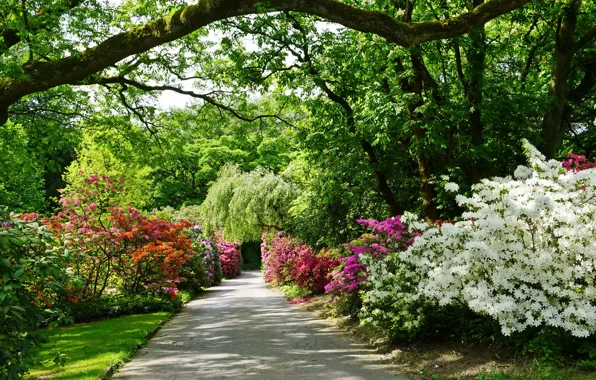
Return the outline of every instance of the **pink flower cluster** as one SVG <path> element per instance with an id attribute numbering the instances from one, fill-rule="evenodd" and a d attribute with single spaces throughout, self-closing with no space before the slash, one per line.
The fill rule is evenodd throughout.
<path id="1" fill-rule="evenodd" d="M 585 156 L 581 155 L 573 154 L 568 154 L 567 159 L 562 162 L 563 167 L 568 171 L 572 171 L 577 172 L 588 169 L 596 167 L 596 158 L 593 159 L 593 162 L 588 161 Z"/>
<path id="2" fill-rule="evenodd" d="M 281 232 L 273 234 L 264 234 L 261 248 L 262 258 L 265 268 L 264 274 L 266 282 L 278 285 L 296 284 L 301 288 L 305 289 L 312 293 L 322 293 L 329 280 L 329 273 L 338 265 L 339 261 L 323 253 L 316 254 L 312 248 L 301 241 Z"/>
<path id="3" fill-rule="evenodd" d="M 216 238 L 216 243 L 217 249 L 220 255 L 220 259 L 222 270 L 223 276 L 229 279 L 234 278 L 240 275 L 241 271 L 242 256 L 239 247 L 238 243 L 229 242 L 225 241 L 221 235 L 217 235 Z"/>
<path id="4" fill-rule="evenodd" d="M 335 298 L 340 297 L 357 292 L 364 288 L 368 275 L 366 266 L 360 262 L 360 256 L 364 254 L 370 255 L 375 259 L 383 260 L 390 251 L 399 251 L 407 249 L 413 242 L 414 235 L 410 234 L 407 228 L 401 222 L 400 216 L 381 221 L 371 220 L 358 220 L 359 223 L 377 233 L 373 235 L 364 235 L 348 244 L 347 246 L 353 255 L 340 259 L 341 263 L 332 274 L 332 279 L 324 290 Z"/>

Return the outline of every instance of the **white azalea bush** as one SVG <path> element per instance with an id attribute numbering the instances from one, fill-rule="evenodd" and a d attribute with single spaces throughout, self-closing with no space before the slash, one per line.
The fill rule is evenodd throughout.
<path id="1" fill-rule="evenodd" d="M 490 316 L 497 320 L 504 336 L 533 327 L 545 326 L 563 329 L 577 337 L 587 337 L 596 331 L 596 290 L 595 286 L 596 248 L 596 169 L 566 171 L 558 161 L 548 161 L 525 140 L 524 144 L 530 166 L 519 166 L 512 177 L 486 179 L 473 187 L 473 195 L 469 197 L 458 195 L 456 201 L 466 210 L 460 220 L 452 224 L 432 225 L 411 219 L 408 224 L 411 230 L 421 233 L 411 248 L 404 252 L 391 253 L 384 262 L 371 263 L 370 291 L 365 300 L 364 314 L 370 318 L 379 313 L 382 305 L 393 304 L 409 305 L 408 312 L 415 314 L 417 306 L 428 302 L 442 306 L 462 303 L 478 314 Z M 448 190 L 457 191 L 457 186 L 449 185 Z"/>

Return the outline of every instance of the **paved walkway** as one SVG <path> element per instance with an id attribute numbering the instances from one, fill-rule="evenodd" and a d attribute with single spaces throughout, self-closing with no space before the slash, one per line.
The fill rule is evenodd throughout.
<path id="1" fill-rule="evenodd" d="M 221 379 L 290 380 L 294 379 L 359 380 L 406 380 L 406 376 L 393 374 L 377 364 L 380 357 L 362 344 L 352 341 L 349 336 L 295 305 L 290 305 L 277 293 L 265 288 L 260 272 L 250 271 L 233 280 L 229 280 L 210 290 L 206 297 L 192 301 L 152 339 L 148 346 L 142 349 L 114 378 L 127 379 Z"/>

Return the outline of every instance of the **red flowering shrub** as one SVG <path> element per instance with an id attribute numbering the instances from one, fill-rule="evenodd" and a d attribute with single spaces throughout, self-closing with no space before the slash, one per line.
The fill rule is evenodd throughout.
<path id="1" fill-rule="evenodd" d="M 339 261 L 326 254 L 316 254 L 311 247 L 298 240 L 282 232 L 274 234 L 263 234 L 263 242 L 261 246 L 262 258 L 265 268 L 264 276 L 266 281 L 276 285 L 296 284 L 301 288 L 305 289 L 312 293 L 318 293 L 323 292 L 325 287 L 329 281 L 329 273 L 338 265 Z"/>
<path id="2" fill-rule="evenodd" d="M 592 162 L 588 161 L 585 156 L 581 155 L 573 154 L 568 154 L 567 159 L 562 162 L 563 167 L 568 171 L 572 171 L 576 172 L 596 167 L 596 158 L 594 158 Z"/>
<path id="3" fill-rule="evenodd" d="M 295 260 L 295 270 L 294 274 L 296 284 L 301 288 L 306 289 L 312 293 L 323 293 L 330 280 L 330 274 L 339 263 L 339 259 L 336 259 L 324 254 L 320 254 L 316 255 L 310 247 L 306 246 L 299 246 L 303 248 L 298 251 L 298 255 Z"/>
<path id="4" fill-rule="evenodd" d="M 60 199 L 62 210 L 55 216 L 46 220 L 52 231 L 58 236 L 64 239 L 66 245 L 73 253 L 72 268 L 74 273 L 82 279 L 82 288 L 70 292 L 70 298 L 73 302 L 97 298 L 103 294 L 107 288 L 117 287 L 127 294 L 137 294 L 144 291 L 166 291 L 174 297 L 177 290 L 175 284 L 178 280 L 180 268 L 194 253 L 191 246 L 191 240 L 181 232 L 190 226 L 188 222 L 172 223 L 158 219 L 149 219 L 133 208 L 116 205 L 110 201 L 116 194 L 125 191 L 126 182 L 102 176 L 94 175 L 85 180 L 85 184 Z"/>
<path id="5" fill-rule="evenodd" d="M 229 279 L 237 277 L 241 272 L 241 268 L 242 258 L 241 253 L 239 249 L 239 244 L 225 241 L 221 235 L 217 235 L 215 240 L 218 253 L 219 253 L 223 276 Z"/>

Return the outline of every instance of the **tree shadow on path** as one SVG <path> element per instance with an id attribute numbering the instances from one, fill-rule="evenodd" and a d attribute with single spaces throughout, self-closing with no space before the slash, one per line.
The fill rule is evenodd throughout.
<path id="1" fill-rule="evenodd" d="M 378 379 L 407 379 L 404 375 L 389 372 L 386 366 L 378 364 L 381 357 L 360 343 L 353 342 L 350 337 L 312 314 L 286 302 L 279 294 L 265 288 L 260 271 L 249 271 L 242 274 L 239 278 L 226 281 L 220 286 L 210 289 L 207 296 L 189 303 L 185 309 L 162 329 L 157 335 L 115 378 L 162 379 L 214 379 L 237 378 L 262 379 L 335 379 L 349 380 Z"/>

